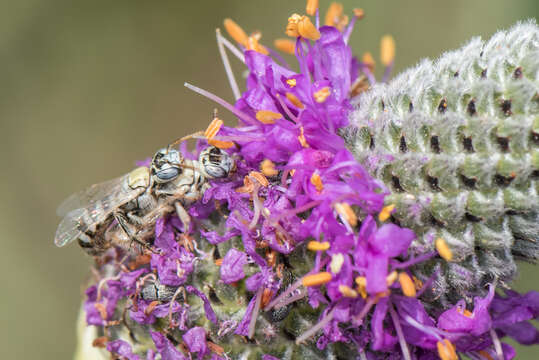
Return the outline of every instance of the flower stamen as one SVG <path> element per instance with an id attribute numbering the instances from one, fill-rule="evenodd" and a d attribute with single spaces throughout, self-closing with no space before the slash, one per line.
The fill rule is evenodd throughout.
<path id="1" fill-rule="evenodd" d="M 323 87 L 323 88 L 317 91 L 313 94 L 316 102 L 319 103 L 324 103 L 329 96 L 330 96 L 331 92 L 329 87 Z"/>
<path id="2" fill-rule="evenodd" d="M 261 173 L 265 176 L 268 177 L 272 177 L 278 175 L 278 171 L 275 167 L 275 165 L 271 160 L 267 159 L 266 159 L 264 160 L 263 160 L 260 166 Z"/>
<path id="3" fill-rule="evenodd" d="M 404 295 L 410 297 L 415 297 L 416 295 L 416 289 L 414 284 L 412 280 L 409 275 L 403 272 L 402 271 L 399 275 L 399 282 L 401 286 L 401 289 Z"/>
<path id="4" fill-rule="evenodd" d="M 282 52 L 293 55 L 295 52 L 295 42 L 289 39 L 283 39 L 282 38 L 274 40 L 274 47 Z"/>
<path id="5" fill-rule="evenodd" d="M 452 261 L 453 257 L 452 252 L 447 243 L 443 238 L 437 238 L 435 242 L 435 247 L 439 255 L 444 259 L 449 262 Z"/>
<path id="6" fill-rule="evenodd" d="M 306 11 L 307 14 L 311 16 L 315 15 L 317 10 L 318 10 L 319 2 L 318 0 L 307 0 Z"/>
<path id="7" fill-rule="evenodd" d="M 381 222 L 383 222 L 390 218 L 392 212 L 395 208 L 395 205 L 393 204 L 389 204 L 391 205 L 384 206 L 378 217 Z"/>
<path id="8" fill-rule="evenodd" d="M 300 135 L 298 136 L 298 140 L 302 146 L 302 147 L 307 148 L 309 147 L 309 145 L 306 140 L 304 133 L 304 129 L 302 125 L 300 128 Z"/>
<path id="9" fill-rule="evenodd" d="M 307 249 L 313 251 L 325 251 L 329 249 L 331 247 L 330 246 L 329 242 L 323 242 L 313 241 L 309 241 L 309 242 L 307 245 Z"/>
<path id="10" fill-rule="evenodd" d="M 289 92 L 288 92 L 285 94 L 287 99 L 295 106 L 300 109 L 302 109 L 304 108 L 304 104 L 293 94 Z"/>
<path id="11" fill-rule="evenodd" d="M 441 360 L 458 360 L 458 358 L 456 354 L 454 345 L 447 339 L 443 339 L 442 341 L 437 341 L 437 346 L 438 354 Z"/>
<path id="12" fill-rule="evenodd" d="M 337 213 L 343 218 L 347 221 L 350 226 L 354 227 L 356 226 L 358 221 L 357 217 L 352 208 L 348 203 L 341 202 L 334 204 L 334 207 Z"/>
<path id="13" fill-rule="evenodd" d="M 302 281 L 302 285 L 305 287 L 318 286 L 322 285 L 331 281 L 332 277 L 331 273 L 327 272 L 320 272 L 320 273 L 308 275 L 303 276 Z"/>
<path id="14" fill-rule="evenodd" d="M 276 120 L 278 120 L 282 118 L 282 114 L 268 110 L 259 110 L 256 114 L 256 119 L 264 124 L 274 124 Z"/>
<path id="15" fill-rule="evenodd" d="M 353 289 L 350 287 L 346 285 L 339 285 L 338 290 L 339 288 L 339 292 L 345 297 L 350 298 L 357 298 L 358 296 L 358 292 L 357 292 Z"/>
<path id="16" fill-rule="evenodd" d="M 244 30 L 235 22 L 229 18 L 228 18 L 224 20 L 224 26 L 226 30 L 230 37 L 236 41 L 238 43 L 246 47 L 248 42 L 248 37 Z"/>

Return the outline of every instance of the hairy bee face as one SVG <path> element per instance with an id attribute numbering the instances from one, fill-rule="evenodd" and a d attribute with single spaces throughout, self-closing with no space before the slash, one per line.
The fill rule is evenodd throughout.
<path id="1" fill-rule="evenodd" d="M 222 150 L 214 146 L 210 146 L 204 150 L 200 153 L 199 160 L 202 169 L 207 177 L 212 178 L 222 178 L 227 177 L 229 173 L 233 171 L 235 167 L 235 163 L 233 158 L 228 154 Z"/>
<path id="2" fill-rule="evenodd" d="M 165 183 L 173 180 L 179 176 L 182 172 L 182 166 L 184 161 L 183 157 L 179 151 L 174 149 L 163 148 L 157 151 L 152 160 L 151 167 L 152 171 L 152 175 L 157 183 Z"/>

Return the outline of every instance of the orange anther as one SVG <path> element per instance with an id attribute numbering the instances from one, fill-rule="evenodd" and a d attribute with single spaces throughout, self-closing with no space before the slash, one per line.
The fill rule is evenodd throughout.
<path id="1" fill-rule="evenodd" d="M 322 103 L 326 101 L 326 99 L 330 96 L 331 92 L 329 87 L 323 87 L 323 88 L 317 91 L 313 94 L 316 102 L 318 103 Z"/>
<path id="2" fill-rule="evenodd" d="M 306 275 L 302 278 L 302 282 L 303 286 L 307 287 L 312 286 L 318 286 L 324 284 L 328 282 L 332 279 L 332 277 L 331 273 L 327 272 L 321 272 L 319 273 L 310 275 Z"/>
<path id="3" fill-rule="evenodd" d="M 357 217 L 350 205 L 347 203 L 342 202 L 340 203 L 335 203 L 334 207 L 338 214 L 342 216 L 353 228 L 357 225 Z"/>
<path id="4" fill-rule="evenodd" d="M 261 39 L 261 35 L 259 32 L 255 33 L 249 37 L 248 38 L 246 46 L 247 50 L 252 50 L 265 55 L 269 55 L 269 52 L 266 47 L 265 47 L 259 43 L 260 37 Z"/>
<path id="5" fill-rule="evenodd" d="M 306 11 L 307 14 L 311 16 L 315 15 L 317 10 L 318 10 L 319 2 L 318 0 L 307 0 Z"/>
<path id="6" fill-rule="evenodd" d="M 392 64 L 394 60 L 395 56 L 395 42 L 392 36 L 390 35 L 386 35 L 382 37 L 380 45 L 380 52 L 381 50 L 380 57 L 381 61 L 384 66 L 388 66 Z"/>
<path id="7" fill-rule="evenodd" d="M 289 39 L 277 39 L 275 40 L 274 41 L 274 46 L 279 50 L 285 53 L 291 54 L 295 54 L 295 42 Z"/>
<path id="8" fill-rule="evenodd" d="M 304 16 L 303 16 L 299 22 L 298 25 L 298 30 L 299 34 L 303 37 L 314 41 L 318 40 L 321 36 L 320 32 L 318 30 L 308 17 Z"/>
<path id="9" fill-rule="evenodd" d="M 261 122 L 265 124 L 274 124 L 276 120 L 283 118 L 282 114 L 268 110 L 259 110 L 256 114 L 256 119 Z"/>
<path id="10" fill-rule="evenodd" d="M 313 173 L 310 179 L 310 181 L 315 187 L 318 192 L 321 192 L 323 189 L 324 188 L 322 180 L 320 176 L 316 171 L 315 173 Z"/>
<path id="11" fill-rule="evenodd" d="M 421 280 L 414 276 L 412 276 L 412 279 L 414 283 L 416 290 L 420 290 L 423 286 L 423 282 Z"/>
<path id="12" fill-rule="evenodd" d="M 304 107 L 304 104 L 293 94 L 289 92 L 286 93 L 286 98 L 295 106 L 301 109 L 305 108 Z"/>
<path id="13" fill-rule="evenodd" d="M 348 23 L 348 16 L 343 14 L 343 5 L 339 3 L 335 2 L 330 5 L 326 14 L 325 21 L 325 25 L 332 26 L 336 27 L 339 31 L 343 31 L 345 27 Z"/>
<path id="14" fill-rule="evenodd" d="M 355 278 L 355 280 L 356 284 L 361 287 L 366 287 L 367 281 L 366 277 L 362 276 L 359 276 Z"/>
<path id="15" fill-rule="evenodd" d="M 365 52 L 362 57 L 362 61 L 368 68 L 371 72 L 373 72 L 375 67 L 375 61 L 371 53 L 369 52 Z"/>
<path id="16" fill-rule="evenodd" d="M 288 85 L 293 88 L 294 87 L 297 85 L 297 80 L 294 78 L 290 79 L 287 79 L 286 81 L 287 85 Z"/>
<path id="17" fill-rule="evenodd" d="M 220 356 L 222 356 L 224 353 L 224 348 L 210 341 L 207 341 L 207 346 L 210 350 L 212 352 Z"/>
<path id="18" fill-rule="evenodd" d="M 355 17 L 359 20 L 363 19 L 365 15 L 365 13 L 363 9 L 361 8 L 354 8 L 353 11 Z"/>
<path id="19" fill-rule="evenodd" d="M 232 20 L 228 18 L 224 20 L 224 26 L 228 34 L 237 42 L 247 47 L 248 37 L 242 28 L 236 23 Z"/>
<path id="20" fill-rule="evenodd" d="M 304 133 L 304 129 L 301 125 L 300 130 L 300 136 L 299 134 L 298 139 L 303 148 L 308 148 L 309 146 L 309 145 L 306 140 Z M 291 174 L 293 175 L 292 172 Z"/>
<path id="21" fill-rule="evenodd" d="M 307 249 L 313 251 L 324 251 L 329 249 L 331 247 L 330 246 L 329 242 L 323 242 L 313 241 L 309 241 L 309 242 L 307 245 Z"/>
<path id="22" fill-rule="evenodd" d="M 265 308 L 267 304 L 269 304 L 270 301 L 273 295 L 273 293 L 270 289 L 266 288 L 265 288 L 262 293 L 261 303 L 260 304 L 261 308 Z"/>
<path id="23" fill-rule="evenodd" d="M 220 266 L 222 265 L 223 261 L 222 257 L 221 259 L 220 257 L 219 259 L 217 259 L 214 261 L 215 265 Z"/>
<path id="24" fill-rule="evenodd" d="M 350 298 L 354 298 L 358 297 L 358 292 L 355 291 L 355 290 L 348 286 L 344 285 L 339 285 L 339 287 L 338 288 L 340 293 L 345 297 Z"/>
<path id="25" fill-rule="evenodd" d="M 255 171 L 251 171 L 248 176 L 255 179 L 258 183 L 264 187 L 266 187 L 269 185 L 269 181 L 267 179 L 262 173 Z"/>
<path id="26" fill-rule="evenodd" d="M 278 170 L 275 169 L 275 165 L 271 160 L 267 159 L 264 159 L 260 165 L 261 173 L 268 177 L 272 177 L 278 175 Z"/>
<path id="27" fill-rule="evenodd" d="M 447 261 L 452 261 L 453 255 L 452 257 L 452 252 L 447 243 L 443 238 L 439 238 L 435 240 L 435 247 L 440 256 Z"/>
<path id="28" fill-rule="evenodd" d="M 401 286 L 401 290 L 402 290 L 405 296 L 411 297 L 415 297 L 416 295 L 416 291 L 415 286 L 412 280 L 409 275 L 403 272 L 402 271 L 399 275 L 399 282 Z"/>
<path id="29" fill-rule="evenodd" d="M 102 319 L 105 320 L 107 319 L 107 311 L 105 305 L 102 303 L 94 303 L 94 306 L 99 313 Z"/>
<path id="30" fill-rule="evenodd" d="M 215 117 L 205 130 L 204 135 L 208 140 L 213 139 L 223 125 L 223 121 L 216 117 Z"/>
<path id="31" fill-rule="evenodd" d="M 454 345 L 447 339 L 443 339 L 443 341 L 438 341 L 437 344 L 437 348 L 439 356 L 441 360 L 458 360 L 458 358 L 456 354 Z"/>
<path id="32" fill-rule="evenodd" d="M 230 148 L 234 146 L 234 143 L 230 141 L 223 141 L 214 139 L 210 139 L 207 141 L 209 145 L 212 145 L 221 149 L 226 149 Z"/>
<path id="33" fill-rule="evenodd" d="M 488 360 L 495 360 L 484 350 L 480 350 L 478 353 L 482 356 L 486 358 Z"/>
<path id="34" fill-rule="evenodd" d="M 396 271 L 392 271 L 389 275 L 386 276 L 386 282 L 387 286 L 391 286 L 397 279 L 398 277 L 398 273 Z"/>
<path id="35" fill-rule="evenodd" d="M 295 37 L 301 36 L 308 39 L 313 40 L 318 40 L 321 35 L 318 30 L 307 16 L 301 16 L 297 14 L 292 14 L 288 19 L 288 23 L 285 32 L 288 36 Z"/>
<path id="36" fill-rule="evenodd" d="M 391 204 L 384 207 L 383 208 L 378 217 L 381 222 L 386 221 L 390 217 L 393 210 L 394 210 L 395 206 L 394 204 Z"/>

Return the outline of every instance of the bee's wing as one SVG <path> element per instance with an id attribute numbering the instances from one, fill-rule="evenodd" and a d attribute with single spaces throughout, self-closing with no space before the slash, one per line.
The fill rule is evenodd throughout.
<path id="1" fill-rule="evenodd" d="M 122 183 L 126 176 L 126 175 L 114 179 L 93 185 L 85 189 L 71 195 L 60 204 L 56 211 L 58 216 L 65 216 L 70 212 L 77 209 L 85 208 L 104 198 L 109 194 L 121 191 Z"/>
<path id="2" fill-rule="evenodd" d="M 58 213 L 67 213 L 59 225 L 55 237 L 55 244 L 60 247 L 65 245 L 79 237 L 79 235 L 94 225 L 103 222 L 114 210 L 139 196 L 145 189 L 143 186 L 136 189 L 130 189 L 123 181 L 128 175 L 102 183 L 94 185 L 87 189 L 72 195 L 59 207 Z M 79 208 L 72 209 L 70 208 L 79 206 Z"/>

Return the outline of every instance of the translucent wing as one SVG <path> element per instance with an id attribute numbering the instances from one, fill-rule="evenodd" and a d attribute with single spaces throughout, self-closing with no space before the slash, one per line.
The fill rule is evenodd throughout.
<path id="1" fill-rule="evenodd" d="M 108 195 L 122 191 L 122 187 L 123 181 L 127 175 L 125 175 L 114 179 L 93 185 L 88 188 L 73 194 L 63 201 L 57 209 L 58 216 L 64 216 L 74 210 L 88 207 L 97 201 L 102 199 Z"/>
<path id="2" fill-rule="evenodd" d="M 55 237 L 55 244 L 60 247 L 65 245 L 78 238 L 81 234 L 95 225 L 104 222 L 107 218 L 114 210 L 139 196 L 145 190 L 144 186 L 134 189 L 129 188 L 123 180 L 126 177 L 124 177 L 95 185 L 71 196 L 62 204 L 58 210 L 59 214 L 68 211 L 58 227 Z M 82 207 L 70 210 L 72 206 L 84 205 Z"/>

